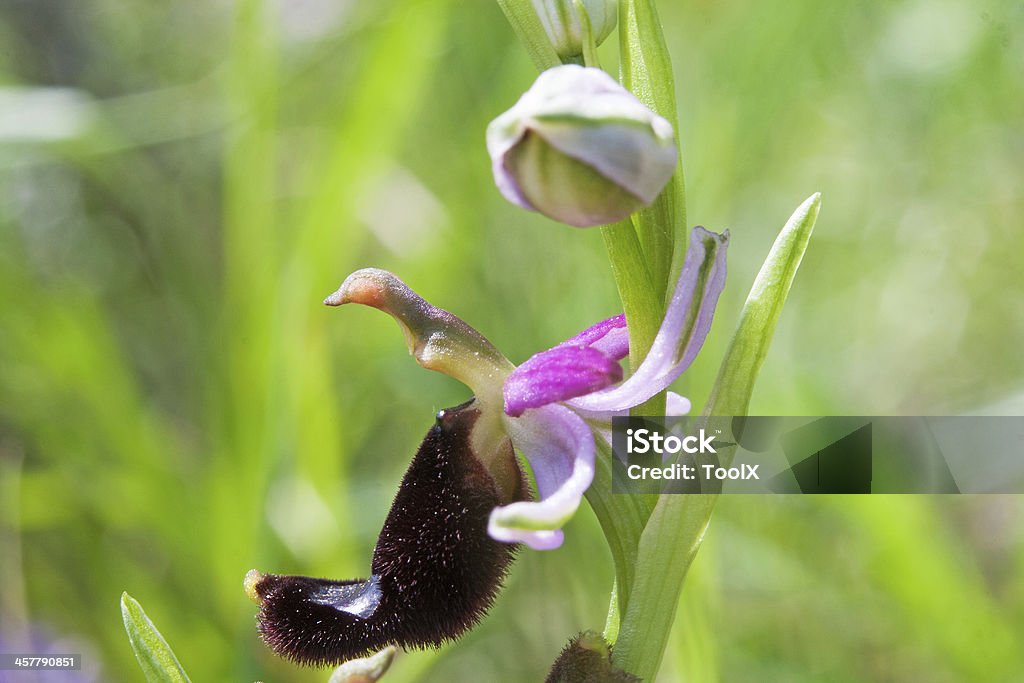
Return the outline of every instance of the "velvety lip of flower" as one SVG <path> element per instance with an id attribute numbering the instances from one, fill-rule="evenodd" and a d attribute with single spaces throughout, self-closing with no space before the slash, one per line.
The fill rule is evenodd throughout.
<path id="1" fill-rule="evenodd" d="M 301 664 L 326 665 L 351 660 L 393 645 L 409 648 L 438 647 L 461 636 L 484 616 L 497 594 L 517 548 L 487 536 L 487 516 L 497 506 L 526 498 L 530 493 L 507 436 L 491 434 L 478 401 L 474 399 L 461 406 L 441 411 L 406 471 L 377 540 L 367 578 L 341 581 L 314 577 L 266 574 L 252 569 L 243 582 L 248 594 L 260 607 L 257 619 L 261 639 L 276 653 Z"/>
<path id="2" fill-rule="evenodd" d="M 481 335 L 449 312 L 431 306 L 391 273 L 369 268 L 355 272 L 324 302 L 330 305 L 362 302 L 394 316 L 405 332 L 409 348 L 421 365 L 460 379 L 475 392 L 482 420 L 489 426 L 480 433 L 506 435 L 532 468 L 539 500 L 513 502 L 493 508 L 487 528 L 492 539 L 513 543 L 518 541 L 536 549 L 558 548 L 563 540 L 562 526 L 573 516 L 594 476 L 594 429 L 600 430 L 614 415 L 623 413 L 667 389 L 692 362 L 708 334 L 717 300 L 725 284 L 728 232 L 720 235 L 699 228 L 694 228 L 682 270 L 660 329 L 646 358 L 625 382 L 619 362 L 628 354 L 628 329 L 622 315 L 607 319 L 515 368 Z M 686 399 L 673 397 L 670 410 L 688 410 Z"/>
<path id="3" fill-rule="evenodd" d="M 517 103 L 488 126 L 487 147 L 492 160 L 493 177 L 501 193 L 511 202 L 573 226 L 586 227 L 616 222 L 654 201 L 669 180 L 676 168 L 677 152 L 672 124 L 649 109 L 604 71 L 570 64 L 544 71 Z"/>

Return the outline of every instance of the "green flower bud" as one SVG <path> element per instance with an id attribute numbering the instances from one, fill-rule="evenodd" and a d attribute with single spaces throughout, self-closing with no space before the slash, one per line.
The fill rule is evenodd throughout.
<path id="1" fill-rule="evenodd" d="M 564 65 L 545 71 L 514 106 L 491 123 L 486 134 L 496 186 L 509 201 L 570 225 L 584 227 L 613 223 L 652 203 L 673 175 L 678 157 L 671 124 L 648 108 L 601 69 Z"/>
<path id="2" fill-rule="evenodd" d="M 533 5 L 547 35 L 557 54 L 563 59 L 575 57 L 582 54 L 584 37 L 583 23 L 578 13 L 574 0 L 532 0 Z M 586 13 L 595 46 L 600 45 L 616 25 L 617 19 L 617 0 L 582 0 L 581 5 Z"/>

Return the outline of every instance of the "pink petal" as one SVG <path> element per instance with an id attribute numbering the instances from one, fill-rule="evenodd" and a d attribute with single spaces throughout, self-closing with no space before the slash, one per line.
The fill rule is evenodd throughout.
<path id="1" fill-rule="evenodd" d="M 536 480 L 540 502 L 518 502 L 493 509 L 489 520 L 488 532 L 493 539 L 508 542 L 521 542 L 540 550 L 558 548 L 562 542 L 562 526 L 573 516 L 594 476 L 594 441 L 592 431 L 581 418 L 563 406 L 551 405 L 529 411 L 523 417 L 506 419 L 506 426 L 513 443 L 529 462 Z"/>
<path id="2" fill-rule="evenodd" d="M 561 346 L 536 354 L 513 371 L 506 380 L 503 389 L 506 415 L 518 417 L 526 410 L 588 394 L 621 381 L 623 374 L 619 363 L 595 348 L 587 346 Z"/>

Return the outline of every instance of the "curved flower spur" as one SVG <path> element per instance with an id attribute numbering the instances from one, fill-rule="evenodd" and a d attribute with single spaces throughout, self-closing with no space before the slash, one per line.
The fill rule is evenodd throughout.
<path id="1" fill-rule="evenodd" d="M 728 235 L 694 228 L 684 264 L 660 329 L 646 358 L 624 382 L 620 361 L 628 355 L 628 328 L 622 315 L 603 321 L 515 368 L 483 335 L 449 312 L 430 305 L 394 275 L 376 268 L 353 272 L 324 303 L 333 306 L 355 303 L 374 307 L 392 316 L 399 323 L 417 363 L 460 380 L 474 392 L 474 399 L 454 409 L 442 410 L 405 474 L 374 551 L 369 580 L 338 581 L 250 572 L 244 585 L 259 607 L 260 636 L 276 653 L 300 663 L 326 665 L 361 656 L 391 644 L 412 648 L 438 646 L 461 635 L 480 620 L 495 598 L 519 542 L 537 550 L 556 549 L 563 541 L 562 526 L 573 516 L 594 476 L 595 433 L 603 434 L 612 416 L 623 413 L 667 389 L 692 362 L 710 330 L 714 309 L 725 282 Z M 536 483 L 536 496 L 531 496 L 516 449 L 524 456 Z M 673 394 L 669 412 L 688 412 L 690 402 Z"/>

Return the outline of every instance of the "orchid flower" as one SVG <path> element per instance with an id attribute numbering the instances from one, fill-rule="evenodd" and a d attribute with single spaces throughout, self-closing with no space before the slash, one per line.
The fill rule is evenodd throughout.
<path id="1" fill-rule="evenodd" d="M 505 434 L 530 465 L 535 480 L 538 500 L 520 500 L 493 508 L 486 528 L 493 540 L 524 544 L 537 550 L 557 549 L 563 542 L 562 526 L 573 516 L 594 476 L 595 430 L 666 389 L 691 365 L 709 332 L 716 303 L 725 283 L 728 232 L 719 235 L 697 227 L 693 232 L 682 270 L 658 333 L 646 358 L 624 382 L 620 361 L 628 355 L 630 333 L 623 315 L 611 317 L 514 367 L 485 337 L 454 315 L 427 303 L 394 275 L 383 270 L 365 269 L 353 273 L 324 303 L 334 306 L 357 302 L 387 312 L 401 324 L 412 353 L 422 366 L 456 377 L 474 391 L 481 413 L 491 424 L 495 434 Z M 668 411 L 679 415 L 689 410 L 687 399 L 671 394 Z"/>
<path id="2" fill-rule="evenodd" d="M 277 653 L 300 663 L 324 665 L 352 660 L 393 644 L 408 648 L 437 647 L 462 635 L 482 618 L 492 603 L 520 543 L 539 550 L 558 548 L 563 542 L 562 526 L 573 516 L 594 476 L 595 434 L 604 432 L 612 417 L 641 404 L 668 387 L 690 365 L 705 340 L 724 281 L 728 233 L 718 235 L 696 227 L 663 322 L 644 361 L 624 380 L 620 362 L 629 352 L 628 326 L 622 315 L 601 322 L 553 348 L 533 356 L 517 368 L 480 333 L 449 312 L 429 304 L 394 275 L 376 268 L 353 272 L 324 303 L 334 306 L 357 303 L 383 310 L 399 322 L 413 355 L 421 366 L 453 376 L 471 388 L 475 397 L 461 406 L 441 411 L 406 471 L 374 549 L 369 578 L 342 581 L 250 571 L 244 582 L 247 593 L 260 607 L 258 618 L 260 636 Z M 536 482 L 536 501 L 532 497 L 516 449 L 527 460 Z M 676 396 L 674 411 L 686 412 L 689 403 Z"/>

